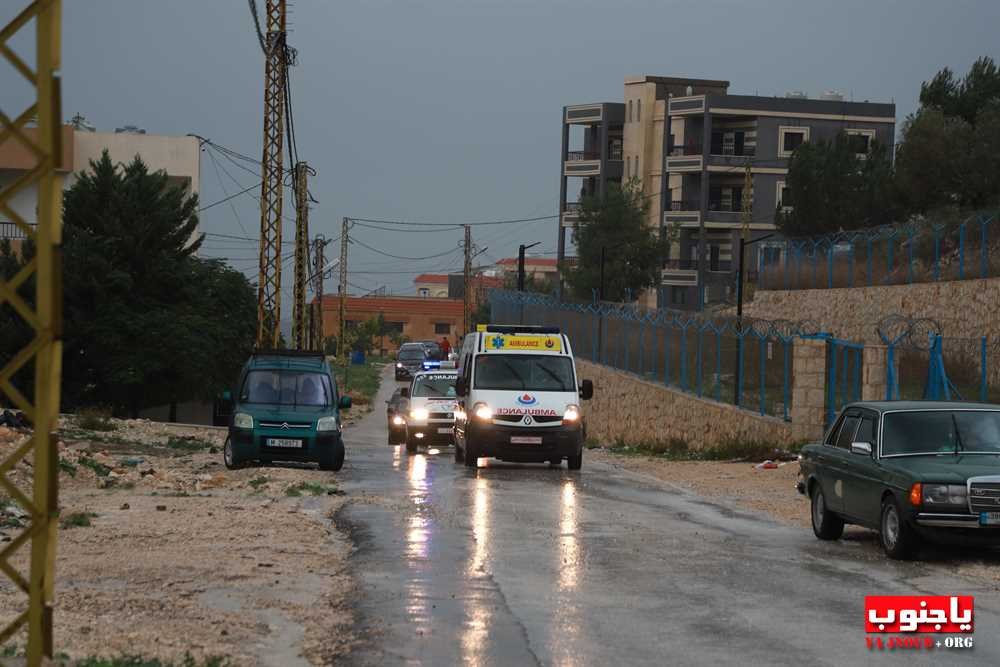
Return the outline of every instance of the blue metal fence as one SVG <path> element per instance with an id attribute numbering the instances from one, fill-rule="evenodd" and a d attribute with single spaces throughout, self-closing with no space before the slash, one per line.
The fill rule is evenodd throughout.
<path id="1" fill-rule="evenodd" d="M 789 419 L 791 395 L 793 338 L 812 328 L 809 322 L 772 321 L 744 318 L 741 324 L 733 318 L 711 318 L 695 313 L 645 308 L 631 304 L 599 303 L 582 304 L 561 302 L 551 296 L 533 293 L 491 290 L 491 321 L 498 323 L 517 323 L 558 326 L 568 335 L 578 357 L 609 366 L 708 399 L 731 404 L 766 415 Z"/>
<path id="2" fill-rule="evenodd" d="M 979 215 L 953 223 L 917 222 L 844 232 L 816 237 L 771 242 L 761 249 L 759 260 L 759 288 L 777 290 L 852 287 L 979 278 L 1000 275 L 1000 269 L 990 260 L 995 248 L 1000 246 L 994 215 Z"/>
<path id="3" fill-rule="evenodd" d="M 832 424 L 841 408 L 848 403 L 861 400 L 861 393 L 864 344 L 827 337 L 826 366 L 826 425 Z"/>

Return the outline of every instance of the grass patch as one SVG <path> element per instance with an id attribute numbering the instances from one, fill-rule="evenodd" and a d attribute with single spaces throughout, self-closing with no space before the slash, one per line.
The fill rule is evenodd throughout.
<path id="1" fill-rule="evenodd" d="M 337 381 L 338 387 L 341 393 L 350 395 L 354 404 L 369 406 L 380 386 L 380 379 L 384 363 L 373 358 L 366 358 L 365 364 L 345 366 L 338 364 L 333 366 Z"/>
<path id="2" fill-rule="evenodd" d="M 99 515 L 91 512 L 74 512 L 63 518 L 60 522 L 60 526 L 64 529 L 79 527 L 89 527 L 92 525 L 91 520 Z"/>
<path id="3" fill-rule="evenodd" d="M 81 456 L 78 460 L 78 465 L 91 469 L 98 477 L 105 477 L 110 473 L 111 469 L 105 465 L 88 456 Z"/>
<path id="4" fill-rule="evenodd" d="M 252 488 L 257 489 L 268 484 L 269 480 L 267 477 L 260 476 L 253 479 L 248 482 L 248 483 Z"/>
<path id="5" fill-rule="evenodd" d="M 335 495 L 341 493 L 336 485 L 330 484 L 323 484 L 315 482 L 302 482 L 286 487 L 285 496 L 296 497 L 308 494 L 313 496 L 328 495 Z"/>
<path id="6" fill-rule="evenodd" d="M 168 440 L 165 445 L 168 448 L 180 451 L 189 452 L 208 450 L 214 447 L 212 443 L 193 436 L 171 436 Z"/>
<path id="7" fill-rule="evenodd" d="M 75 477 L 78 469 L 76 465 L 64 459 L 60 458 L 58 464 L 61 471 L 67 474 L 72 477 Z"/>
<path id="8" fill-rule="evenodd" d="M 607 448 L 615 454 L 647 456 L 682 461 L 744 461 L 757 462 L 765 460 L 793 460 L 805 442 L 788 445 L 777 445 L 773 443 L 752 440 L 728 439 L 706 448 L 694 449 L 683 439 L 674 438 L 664 441 L 629 443 L 619 438 Z"/>
<path id="9" fill-rule="evenodd" d="M 95 407 L 81 409 L 77 414 L 77 426 L 81 429 L 89 431 L 113 431 L 118 428 L 111 420 L 111 413 L 110 409 Z"/>

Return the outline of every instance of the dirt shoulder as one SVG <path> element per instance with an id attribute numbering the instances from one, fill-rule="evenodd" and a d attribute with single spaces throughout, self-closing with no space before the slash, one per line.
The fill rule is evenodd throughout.
<path id="1" fill-rule="evenodd" d="M 57 545 L 55 629 L 57 650 L 71 657 L 140 655 L 165 661 L 181 661 L 187 653 L 198 660 L 214 656 L 228 658 L 235 664 L 328 664 L 352 645 L 353 616 L 348 602 L 354 585 L 346 567 L 351 543 L 332 527 L 331 517 L 345 502 L 336 485 L 336 474 L 295 466 L 224 470 L 221 452 L 225 431 L 174 427 L 142 421 L 123 421 L 110 432 L 82 432 L 70 421 L 59 434 L 61 527 Z M 0 582 L 0 621 L 7 622 L 23 609 L 27 599 L 4 577 Z M 26 520 L 15 507 L 6 502 L 0 510 L 0 540 L 9 543 Z M 30 489 L 31 466 L 23 461 L 9 475 L 22 490 Z M 0 453 L 9 455 L 23 435 L 0 428 Z M 29 548 L 23 547 L 11 562 L 27 575 Z M 13 641 L 23 650 L 24 633 Z"/>
<path id="2" fill-rule="evenodd" d="M 799 468 L 798 461 L 779 462 L 779 468 L 758 470 L 753 463 L 706 461 L 679 461 L 640 455 L 622 455 L 599 449 L 590 449 L 585 454 L 585 458 L 627 470 L 643 473 L 690 490 L 700 495 L 755 513 L 761 513 L 779 522 L 801 526 L 810 526 L 808 504 L 794 488 Z"/>

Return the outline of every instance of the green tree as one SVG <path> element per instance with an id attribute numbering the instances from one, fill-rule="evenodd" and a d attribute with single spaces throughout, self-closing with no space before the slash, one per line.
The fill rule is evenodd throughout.
<path id="1" fill-rule="evenodd" d="M 809 236 L 891 223 L 899 214 L 893 179 L 892 165 L 887 149 L 881 144 L 873 143 L 867 155 L 859 155 L 857 145 L 851 136 L 841 133 L 833 139 L 802 143 L 795 151 L 789 161 L 789 171 L 786 184 L 789 191 L 781 205 L 792 208 L 787 212 L 778 211 L 775 218 L 777 227 L 787 236 Z"/>
<path id="2" fill-rule="evenodd" d="M 170 185 L 165 172 L 150 172 L 138 156 L 127 165 L 114 165 L 106 152 L 84 172 L 64 195 L 64 319 L 64 394 L 68 407 L 107 403 L 120 414 L 136 415 L 141 408 L 196 399 L 207 399 L 231 384 L 252 347 L 256 320 L 255 291 L 242 274 L 217 262 L 196 257 L 202 236 L 197 235 L 197 196 L 188 196 L 182 188 Z"/>
<path id="3" fill-rule="evenodd" d="M 975 127 L 981 110 L 1000 101 L 1000 71 L 991 57 L 983 56 L 975 61 L 962 81 L 956 80 L 952 71 L 947 67 L 941 70 L 928 82 L 921 83 L 920 100 L 922 109 L 939 111 L 946 117 L 960 118 Z"/>
<path id="4" fill-rule="evenodd" d="M 625 300 L 630 293 L 633 299 L 638 298 L 641 291 L 659 283 L 662 261 L 665 256 L 667 242 L 655 227 L 647 225 L 648 200 L 643 194 L 637 180 L 633 180 L 620 187 L 611 184 L 603 200 L 596 197 L 585 197 L 581 203 L 580 222 L 576 234 L 577 260 L 575 264 L 562 267 L 568 287 L 577 298 L 590 300 L 594 290 L 600 290 L 602 248 L 605 248 L 604 285 L 604 299 L 615 301 Z"/>

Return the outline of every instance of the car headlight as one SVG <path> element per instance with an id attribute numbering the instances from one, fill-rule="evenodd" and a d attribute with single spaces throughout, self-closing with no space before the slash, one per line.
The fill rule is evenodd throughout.
<path id="1" fill-rule="evenodd" d="M 410 417 L 417 421 L 423 421 L 427 419 L 429 415 L 428 409 L 420 408 L 415 408 L 410 411 Z"/>
<path id="2" fill-rule="evenodd" d="M 922 484 L 922 502 L 929 505 L 967 505 L 967 489 L 965 485 Z"/>
<path id="3" fill-rule="evenodd" d="M 566 407 L 563 417 L 563 423 L 576 423 L 580 418 L 580 411 L 578 405 L 571 404 Z"/>
<path id="4" fill-rule="evenodd" d="M 325 432 L 338 430 L 338 425 L 337 418 L 333 416 L 326 416 L 328 417 L 323 417 L 318 420 L 316 428 L 317 432 Z"/>
<path id="5" fill-rule="evenodd" d="M 235 428 L 246 429 L 252 429 L 254 425 L 253 418 L 251 415 L 244 413 L 236 413 L 233 418 L 233 424 Z"/>
<path id="6" fill-rule="evenodd" d="M 403 368 L 403 364 L 398 362 L 396 364 L 396 368 Z"/>
<path id="7" fill-rule="evenodd" d="M 405 424 L 405 420 L 400 416 L 396 415 L 392 417 L 392 421 L 393 425 L 400 426 Z"/>
<path id="8" fill-rule="evenodd" d="M 493 412 L 492 410 L 486 403 L 480 402 L 473 405 L 473 414 L 479 419 L 486 421 L 492 420 Z"/>
<path id="9" fill-rule="evenodd" d="M 454 418 L 458 421 L 463 421 L 466 419 L 466 415 L 464 411 L 460 408 L 456 408 L 454 412 Z"/>

